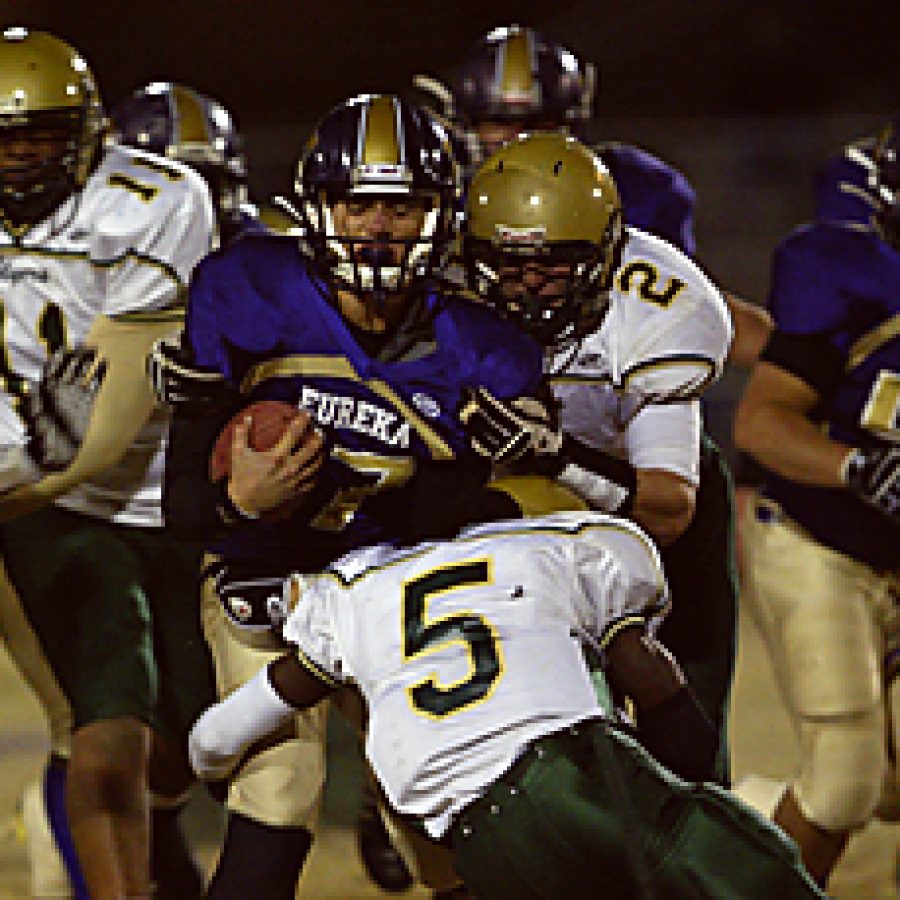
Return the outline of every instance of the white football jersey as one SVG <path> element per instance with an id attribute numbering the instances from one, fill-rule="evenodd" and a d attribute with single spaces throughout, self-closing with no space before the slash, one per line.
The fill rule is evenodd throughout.
<path id="1" fill-rule="evenodd" d="M 731 318 L 721 294 L 699 268 L 679 250 L 659 237 L 629 227 L 621 263 L 616 273 L 608 311 L 600 327 L 576 345 L 549 354 L 545 368 L 555 395 L 561 403 L 562 428 L 588 445 L 618 455 L 639 468 L 660 468 L 675 472 L 696 484 L 700 410 L 696 398 L 721 375 L 732 338 Z"/>
<path id="2" fill-rule="evenodd" d="M 0 397 L 0 447 L 24 443 L 25 429 L 15 409 L 29 382 L 37 381 L 49 353 L 64 345 L 73 346 L 83 340 L 97 316 L 142 318 L 170 314 L 179 303 L 192 268 L 209 250 L 214 219 L 208 192 L 200 176 L 188 168 L 134 149 L 115 147 L 108 150 L 82 190 L 70 197 L 47 218 L 17 236 L 0 226 L 0 368 L 4 385 Z M 92 482 L 81 485 L 58 501 L 61 506 L 124 523 L 142 525 L 160 525 L 162 454 L 167 416 L 160 411 L 142 432 L 121 462 Z"/>
<path id="3" fill-rule="evenodd" d="M 667 589 L 655 546 L 635 524 L 598 513 L 562 513 L 538 519 L 487 524 L 465 531 L 453 542 L 426 544 L 401 553 L 384 547 L 362 550 L 336 563 L 335 574 L 315 577 L 283 628 L 286 640 L 297 646 L 301 661 L 328 682 L 354 681 L 364 693 L 370 711 L 366 753 L 391 803 L 399 812 L 421 816 L 433 837 L 444 834 L 454 814 L 477 797 L 538 737 L 602 713 L 584 662 L 582 643 L 588 639 L 600 652 L 623 622 L 642 621 L 654 632 L 667 605 Z"/>

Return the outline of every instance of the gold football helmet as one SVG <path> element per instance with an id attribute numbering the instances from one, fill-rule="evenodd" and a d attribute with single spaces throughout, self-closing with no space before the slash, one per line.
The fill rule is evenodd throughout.
<path id="1" fill-rule="evenodd" d="M 608 305 L 608 291 L 625 238 L 620 198 L 614 182 L 598 157 L 573 137 L 560 133 L 542 132 L 516 138 L 484 162 L 473 176 L 466 203 L 466 229 L 463 246 L 469 284 L 472 291 L 547 346 L 581 336 L 599 325 Z"/>
<path id="2" fill-rule="evenodd" d="M 73 47 L 49 33 L 15 27 L 5 29 L 0 40 L 0 213 L 15 225 L 30 224 L 42 219 L 85 182 L 99 147 L 104 128 L 104 115 L 95 80 L 85 61 Z"/>

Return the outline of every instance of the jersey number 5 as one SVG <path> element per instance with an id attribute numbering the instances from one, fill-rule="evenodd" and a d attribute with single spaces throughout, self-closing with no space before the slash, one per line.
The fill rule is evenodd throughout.
<path id="1" fill-rule="evenodd" d="M 406 690 L 414 711 L 431 718 L 442 718 L 487 699 L 503 674 L 503 664 L 499 638 L 493 625 L 481 615 L 467 611 L 429 620 L 427 613 L 428 602 L 435 595 L 463 588 L 489 584 L 492 580 L 489 561 L 485 559 L 446 565 L 405 583 L 403 590 L 403 633 L 402 638 L 404 661 L 435 651 L 452 643 L 464 643 L 469 659 L 469 671 L 464 679 L 444 686 L 434 674 Z"/>

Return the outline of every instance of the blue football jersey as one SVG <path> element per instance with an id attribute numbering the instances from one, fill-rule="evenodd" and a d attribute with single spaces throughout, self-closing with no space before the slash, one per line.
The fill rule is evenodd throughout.
<path id="1" fill-rule="evenodd" d="M 190 290 L 186 330 L 198 364 L 218 371 L 249 400 L 276 399 L 306 408 L 327 437 L 330 456 L 315 490 L 328 499 L 311 522 L 302 517 L 275 524 L 253 523 L 219 548 L 245 556 L 270 553 L 273 546 L 301 548 L 305 558 L 316 561 L 313 569 L 353 548 L 395 539 L 385 522 L 367 510 L 367 500 L 387 491 L 403 490 L 416 476 L 416 460 L 461 461 L 473 451 L 456 414 L 466 388 L 482 386 L 503 399 L 534 392 L 540 383 L 543 357 L 537 345 L 485 307 L 433 294 L 425 299 L 428 340 L 416 345 L 418 351 L 398 361 L 380 361 L 365 353 L 299 251 L 295 238 L 253 235 L 206 259 L 195 271 Z"/>
<path id="2" fill-rule="evenodd" d="M 870 174 L 873 164 L 871 157 L 872 141 L 864 141 L 849 146 L 840 154 L 826 161 L 816 172 L 814 180 L 815 216 L 817 220 L 854 223 L 868 225 L 875 209 L 875 194 L 869 183 Z"/>
<path id="3" fill-rule="evenodd" d="M 683 174 L 651 154 L 634 146 L 616 143 L 598 145 L 595 150 L 609 170 L 617 186 L 623 203 L 625 220 L 627 224 L 661 237 L 690 256 L 695 254 L 694 221 L 695 194 L 689 183 Z"/>
<path id="4" fill-rule="evenodd" d="M 834 387 L 823 395 L 816 413 L 830 436 L 851 446 L 868 447 L 900 443 L 900 255 L 869 229 L 832 223 L 821 223 L 798 228 L 779 246 L 775 254 L 770 307 L 778 330 L 788 335 L 821 337 L 827 341 L 841 362 L 840 378 L 834 377 Z M 900 556 L 900 527 L 844 490 L 825 489 L 791 482 L 769 474 L 765 490 L 816 538 L 837 550 L 881 568 L 896 567 Z"/>

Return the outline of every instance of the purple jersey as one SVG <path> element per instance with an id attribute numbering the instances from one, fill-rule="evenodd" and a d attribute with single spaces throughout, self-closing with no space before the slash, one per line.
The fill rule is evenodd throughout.
<path id="1" fill-rule="evenodd" d="M 856 226 L 821 223 L 798 228 L 776 249 L 770 305 L 778 334 L 799 342 L 809 340 L 817 351 L 812 361 L 795 368 L 789 360 L 772 359 L 812 385 L 822 398 L 814 413 L 830 436 L 851 446 L 870 447 L 900 442 L 900 270 L 900 253 L 882 241 L 874 231 Z M 787 513 L 820 541 L 837 550 L 878 567 L 896 567 L 900 549 L 900 527 L 846 491 L 804 485 L 769 474 L 765 490 L 783 505 Z"/>
<path id="2" fill-rule="evenodd" d="M 329 498 L 315 519 L 274 524 L 254 523 L 240 539 L 263 547 L 268 542 L 301 545 L 313 569 L 353 548 L 395 538 L 383 518 L 369 513 L 375 496 L 402 490 L 416 477 L 417 461 L 454 462 L 473 453 L 457 414 L 465 389 L 482 385 L 498 397 L 509 398 L 533 392 L 541 381 L 542 355 L 536 344 L 484 307 L 434 294 L 426 296 L 422 311 L 428 339 L 417 344 L 417 352 L 398 361 L 383 361 L 366 354 L 333 304 L 328 290 L 315 276 L 291 237 L 253 236 L 233 243 L 227 250 L 208 257 L 196 270 L 191 284 L 186 331 L 198 365 L 218 371 L 249 400 L 276 399 L 306 408 L 326 436 L 331 455 L 315 489 Z"/>

